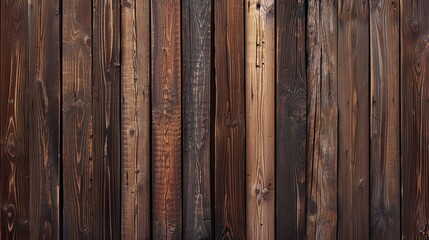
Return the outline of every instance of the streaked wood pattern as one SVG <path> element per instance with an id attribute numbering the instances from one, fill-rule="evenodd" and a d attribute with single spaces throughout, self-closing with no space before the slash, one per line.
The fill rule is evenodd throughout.
<path id="1" fill-rule="evenodd" d="M 274 239 L 275 199 L 275 181 L 274 177 L 275 167 L 274 149 L 275 103 L 275 31 L 274 22 L 275 4 L 274 0 L 247 0 L 245 6 L 246 57 L 245 62 L 246 90 L 245 94 L 246 102 L 246 214 L 247 239 Z"/>

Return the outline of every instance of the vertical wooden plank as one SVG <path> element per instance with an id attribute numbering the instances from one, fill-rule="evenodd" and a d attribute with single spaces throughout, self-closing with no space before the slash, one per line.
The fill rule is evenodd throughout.
<path id="1" fill-rule="evenodd" d="M 338 206 L 339 210 L 338 223 L 338 239 L 369 239 L 369 233 L 369 127 L 369 46 L 369 1 L 340 1 L 338 11 L 338 95 L 339 117 L 339 151 Z"/>
<path id="2" fill-rule="evenodd" d="M 370 209 L 370 239 L 400 239 L 400 144 L 399 139 L 400 135 L 399 115 L 400 117 L 399 85 L 399 2 L 395 0 L 391 1 L 382 0 L 380 1 L 371 1 L 370 10 L 370 32 L 371 66 L 370 127 L 371 131 L 370 186 L 371 190 Z"/>
<path id="3" fill-rule="evenodd" d="M 245 214 L 246 210 L 245 179 L 245 116 L 244 61 L 244 8 L 243 1 L 237 0 L 217 0 L 214 4 L 215 31 L 214 37 L 215 43 L 215 60 L 214 64 L 215 72 L 215 121 L 214 125 L 215 137 L 215 148 L 214 152 L 215 158 L 215 174 L 215 239 L 246 239 L 246 222 Z"/>
<path id="4" fill-rule="evenodd" d="M 2 38 L 0 39 L 1 57 L 0 64 L 1 68 L 0 103 L 1 118 L 0 127 L 1 150 L 0 173 L 0 194 L 1 214 L 0 239 L 27 239 L 30 237 L 29 232 L 29 193 L 28 134 L 29 127 L 28 114 L 28 10 L 27 1 L 3 0 L 0 2 L 1 8 L 1 21 Z"/>
<path id="5" fill-rule="evenodd" d="M 60 233 L 59 219 L 60 209 L 59 203 L 60 187 L 60 117 L 60 24 L 59 3 L 54 1 L 41 1 L 29 0 L 29 19 L 28 23 L 29 35 L 29 93 L 30 99 L 29 114 L 30 124 L 29 138 L 30 190 L 30 219 L 29 224 L 32 239 L 60 239 Z"/>
<path id="6" fill-rule="evenodd" d="M 211 236 L 211 222 L 210 155 L 211 126 L 210 115 L 210 109 L 211 54 L 211 16 L 212 0 L 207 0 L 197 1 L 185 0 L 182 3 L 182 20 L 183 92 L 183 149 L 183 162 L 184 166 L 183 171 L 184 222 L 184 239 L 209 239 Z"/>
<path id="7" fill-rule="evenodd" d="M 62 105 L 63 116 L 62 120 L 63 166 L 63 239 L 89 239 L 93 232 L 92 217 L 93 207 L 91 203 L 94 196 L 93 191 L 93 143 L 92 108 L 92 31 L 91 27 L 92 5 L 90 1 L 63 0 L 62 5 L 63 9 L 62 30 L 62 64 L 63 68 L 62 77 Z"/>
<path id="8" fill-rule="evenodd" d="M 337 177 L 338 151 L 337 153 L 338 122 L 337 83 L 338 85 L 337 66 L 337 1 L 333 0 L 324 1 L 318 0 L 309 0 L 307 11 L 308 16 L 307 33 L 307 66 L 308 102 L 307 151 L 307 189 L 307 217 L 306 224 L 307 228 L 306 239 L 336 239 L 337 229 L 337 216 L 338 212 L 337 205 Z"/>
<path id="9" fill-rule="evenodd" d="M 93 196 L 91 204 L 92 210 L 93 237 L 104 239 L 120 239 L 120 231 L 121 187 L 120 156 L 120 2 L 113 0 L 93 0 L 92 4 L 93 14 L 92 20 L 93 28 L 92 32 L 93 36 L 93 73 L 93 93 L 92 97 L 93 113 L 93 144 L 94 148 L 92 190 Z"/>
<path id="10" fill-rule="evenodd" d="M 276 6 L 277 39 L 276 58 L 277 63 L 276 96 L 276 207 L 276 239 L 303 239 L 305 235 L 305 173 L 306 151 L 306 72 L 305 45 L 305 1 L 301 0 L 277 1 Z"/>
<path id="11" fill-rule="evenodd" d="M 429 70 L 429 50 L 428 46 L 429 38 L 429 20 L 427 16 L 429 9 L 429 2 L 424 0 L 411 0 L 409 1 L 401 1 L 401 73 L 401 140 L 402 162 L 402 239 L 427 239 L 429 236 L 429 219 L 428 215 L 429 209 L 429 153 L 428 149 L 429 141 Z"/>
<path id="12" fill-rule="evenodd" d="M 152 169 L 152 188 L 153 238 L 158 239 L 177 239 L 182 237 L 182 223 L 181 150 L 181 76 L 180 15 L 180 0 L 151 0 L 151 15 L 152 57 L 151 61 L 152 75 Z"/>
<path id="13" fill-rule="evenodd" d="M 122 135 L 121 133 L 122 148 L 122 239 L 150 239 L 151 226 L 150 217 L 150 108 L 150 76 L 149 72 L 150 64 L 149 58 L 150 54 L 150 0 L 140 1 L 129 0 L 122 3 L 121 40 L 122 66 L 121 70 L 122 78 Z"/>
<path id="14" fill-rule="evenodd" d="M 247 0 L 245 5 L 246 59 L 246 135 L 247 139 L 246 144 L 246 188 L 247 202 L 246 206 L 247 234 L 247 239 L 274 239 L 275 199 L 274 187 L 275 158 L 274 145 L 275 109 L 275 43 L 274 10 L 275 4 L 274 0 Z"/>

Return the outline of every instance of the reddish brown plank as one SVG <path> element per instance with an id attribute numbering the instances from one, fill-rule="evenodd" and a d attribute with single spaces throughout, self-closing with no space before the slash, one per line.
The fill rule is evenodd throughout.
<path id="1" fill-rule="evenodd" d="M 30 189 L 30 218 L 29 223 L 31 235 L 35 239 L 60 239 L 59 215 L 61 206 L 59 201 L 60 195 L 60 157 L 61 151 L 60 146 L 60 94 L 61 90 L 60 79 L 60 15 L 59 2 L 51 1 L 37 1 L 29 0 L 29 19 L 28 23 L 29 39 L 29 90 L 30 102 L 29 109 L 30 129 L 28 133 L 29 139 Z"/>
<path id="2" fill-rule="evenodd" d="M 402 239 L 427 239 L 429 235 L 429 154 L 428 148 L 429 142 L 429 70 L 429 50 L 428 46 L 429 38 L 429 21 L 427 13 L 429 10 L 429 2 L 425 0 L 411 0 L 405 1 L 400 1 L 401 17 L 401 103 L 401 143 L 402 167 Z"/>
<path id="3" fill-rule="evenodd" d="M 149 59 L 150 51 L 150 4 L 149 0 L 140 1 L 131 0 L 122 2 L 121 38 L 122 68 L 121 66 L 122 98 L 122 132 L 121 136 L 122 150 L 122 216 L 121 223 L 122 239 L 150 239 L 151 226 L 150 217 L 150 144 L 149 140 L 150 136 L 150 91 L 149 87 L 150 79 L 149 71 L 150 65 Z"/>
<path id="4" fill-rule="evenodd" d="M 369 239 L 369 233 L 369 135 L 369 76 L 369 1 L 340 1 L 338 8 L 338 93 L 339 119 L 339 152 L 338 167 L 339 171 L 338 182 L 338 239 Z"/>
<path id="5" fill-rule="evenodd" d="M 400 233 L 400 131 L 399 118 L 400 114 L 399 83 L 399 1 L 381 0 L 371 3 L 370 16 L 371 80 L 370 99 L 371 103 L 370 116 L 371 137 L 370 180 L 371 197 L 370 202 L 370 239 L 400 239 Z"/>
<path id="6" fill-rule="evenodd" d="M 0 40 L 1 57 L 0 64 L 0 140 L 1 145 L 0 178 L 0 203 L 1 207 L 0 222 L 0 239 L 27 239 L 30 237 L 29 232 L 29 204 L 30 200 L 28 150 L 29 143 L 27 134 L 29 130 L 28 107 L 28 86 L 29 82 L 28 75 L 28 1 L 2 0 L 0 3 L 1 12 L 0 17 L 1 32 L 2 36 Z"/>
<path id="7" fill-rule="evenodd" d="M 94 164 L 93 147 L 92 102 L 92 34 L 91 25 L 92 5 L 90 1 L 63 0 L 62 5 L 62 94 L 62 135 L 63 189 L 63 218 L 62 227 L 64 239 L 89 239 L 93 232 L 92 216 L 94 207 L 92 204 L 93 196 L 93 168 Z"/>
<path id="8" fill-rule="evenodd" d="M 183 188 L 184 214 L 184 239 L 206 239 L 210 238 L 212 230 L 211 229 L 212 219 L 211 215 L 210 162 L 211 128 L 210 110 L 211 58 L 212 58 L 211 51 L 212 44 L 211 32 L 212 0 L 207 0 L 197 1 L 185 0 L 182 3 L 182 27 L 183 89 L 183 153 L 183 178 L 184 184 Z"/>
<path id="9" fill-rule="evenodd" d="M 306 151 L 306 87 L 305 26 L 305 2 L 301 0 L 276 1 L 276 31 L 277 37 L 276 60 L 277 71 L 276 82 L 276 201 L 276 239 L 303 239 L 305 235 L 305 173 Z"/>
<path id="10" fill-rule="evenodd" d="M 215 60 L 214 64 L 215 74 L 215 95 L 214 150 L 215 204 L 215 239 L 246 239 L 246 222 L 245 218 L 246 206 L 245 183 L 245 122 L 244 55 L 244 6 L 242 1 L 236 0 L 215 0 L 214 5 L 214 22 Z"/>
<path id="11" fill-rule="evenodd" d="M 307 154 L 307 190 L 307 215 L 306 224 L 307 230 L 306 239 L 336 239 L 338 210 L 337 205 L 337 188 L 338 144 L 337 140 L 338 134 L 338 119 L 337 86 L 338 82 L 337 67 L 337 5 L 335 0 L 324 1 L 320 0 L 308 0 L 307 23 L 307 55 L 308 111 L 307 141 L 308 145 Z"/>
<path id="12" fill-rule="evenodd" d="M 181 150 L 181 71 L 180 20 L 180 0 L 151 0 L 151 29 L 152 57 L 151 61 L 152 105 L 152 218 L 153 239 L 178 239 L 182 237 L 182 223 Z"/>

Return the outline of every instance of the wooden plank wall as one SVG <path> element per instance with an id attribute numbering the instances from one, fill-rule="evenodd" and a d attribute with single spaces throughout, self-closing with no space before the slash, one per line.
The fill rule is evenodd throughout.
<path id="1" fill-rule="evenodd" d="M 429 70 L 429 21 L 427 15 L 429 4 L 426 0 L 203 0 L 69 0 L 57 1 L 35 0 L 1 0 L 0 5 L 0 239 L 425 239 L 429 238 Z"/>

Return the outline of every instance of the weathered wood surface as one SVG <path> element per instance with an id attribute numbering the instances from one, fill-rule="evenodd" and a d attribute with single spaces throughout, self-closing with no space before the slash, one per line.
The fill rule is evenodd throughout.
<path id="1" fill-rule="evenodd" d="M 244 62 L 244 8 L 243 1 L 235 0 L 215 0 L 214 5 L 214 39 L 215 59 L 214 63 L 215 79 L 215 87 L 214 146 L 214 161 L 215 167 L 214 172 L 215 204 L 215 239 L 246 239 L 246 221 L 245 214 L 246 210 L 245 179 L 245 113 Z"/>
<path id="2" fill-rule="evenodd" d="M 28 106 L 29 101 L 28 96 L 29 79 L 28 76 L 28 41 L 28 5 L 27 1 L 4 0 L 0 2 L 0 22 L 2 34 L 0 41 L 1 56 L 0 85 L 0 141 L 1 145 L 0 176 L 0 221 L 1 225 L 0 232 L 0 239 L 26 239 L 30 238 L 29 231 L 30 186 L 28 157 L 29 155 L 28 148 L 29 140 L 27 135 L 29 131 Z"/>
<path id="3" fill-rule="evenodd" d="M 182 37 L 183 85 L 182 83 L 183 91 L 183 163 L 183 211 L 184 239 L 209 239 L 212 233 L 211 198 L 210 156 L 211 136 L 210 105 L 211 91 L 211 69 L 212 55 L 211 51 L 212 43 L 211 32 L 212 0 L 206 0 L 198 1 L 182 0 Z"/>
<path id="4" fill-rule="evenodd" d="M 180 0 L 152 0 L 151 5 L 151 35 L 152 51 L 151 55 L 152 105 L 152 212 L 153 216 L 152 220 L 153 238 L 158 239 L 177 239 L 182 237 L 182 208 L 181 157 L 182 153 L 181 144 L 181 76 L 180 5 Z"/>
<path id="5" fill-rule="evenodd" d="M 427 239 L 429 235 L 429 220 L 428 216 L 429 208 L 429 154 L 428 150 L 429 140 L 429 70 L 429 50 L 428 46 L 429 38 L 429 20 L 427 16 L 429 9 L 429 2 L 422 0 L 415 0 L 405 1 L 400 1 L 401 11 L 401 92 L 401 142 L 402 164 L 402 239 Z"/>
<path id="6" fill-rule="evenodd" d="M 120 226 L 121 186 L 120 139 L 120 20 L 120 2 L 115 0 L 92 0 L 92 5 L 93 13 L 92 18 L 93 50 L 92 57 L 93 61 L 92 68 L 92 79 L 93 92 L 92 96 L 93 116 L 93 155 L 92 164 L 93 168 L 92 187 L 93 196 L 91 200 L 92 211 L 91 220 L 93 227 L 92 237 L 104 239 L 120 239 L 120 229 L 115 226 Z"/>
<path id="7" fill-rule="evenodd" d="M 274 177 L 275 167 L 274 133 L 275 121 L 275 35 L 274 19 L 275 5 L 274 0 L 247 0 L 245 6 L 246 57 L 245 61 L 246 71 L 246 89 L 245 94 L 246 106 L 246 217 L 247 239 L 274 239 L 275 199 L 275 181 Z"/>
<path id="8" fill-rule="evenodd" d="M 369 148 L 369 83 L 369 1 L 340 1 L 338 8 L 338 90 L 339 124 L 338 145 L 339 143 L 338 174 L 338 239 L 369 239 L 369 159 L 370 155 Z"/>
<path id="9" fill-rule="evenodd" d="M 61 80 L 60 39 L 60 6 L 58 2 L 52 1 L 45 2 L 29 0 L 28 12 L 29 16 L 28 24 L 29 40 L 29 79 L 28 92 L 30 100 L 29 107 L 29 151 L 30 179 L 30 196 L 29 223 L 31 239 L 60 239 L 60 195 L 61 149 L 60 118 L 61 114 L 60 105 Z"/>
<path id="10" fill-rule="evenodd" d="M 94 191 L 93 187 L 94 179 L 93 131 L 92 100 L 92 34 L 91 14 L 92 10 L 91 1 L 63 0 L 62 5 L 62 99 L 62 148 L 63 178 L 63 208 L 62 235 L 64 239 L 90 239 L 94 229 L 92 224 Z"/>
<path id="11" fill-rule="evenodd" d="M 150 239 L 151 226 L 150 211 L 150 90 L 150 63 L 149 59 L 150 53 L 150 9 L 149 0 L 142 1 L 131 0 L 122 2 L 121 41 L 121 47 L 122 59 L 121 68 L 122 100 L 121 104 L 122 108 L 122 130 L 121 134 L 122 158 L 122 216 L 121 223 L 122 239 Z"/>
<path id="12" fill-rule="evenodd" d="M 276 127 L 276 182 L 281 184 L 276 184 L 276 239 L 303 239 L 305 235 L 305 187 L 306 137 L 306 45 L 306 27 L 305 2 L 301 0 L 294 1 L 276 1 L 276 36 L 277 40 L 276 57 Z"/>
<path id="13" fill-rule="evenodd" d="M 337 150 L 338 144 L 338 105 L 337 100 L 338 96 L 337 89 L 338 80 L 337 69 L 337 2 L 333 0 L 308 0 L 307 25 L 307 81 L 308 85 L 307 96 L 308 101 L 307 106 L 308 110 L 307 123 L 307 172 L 306 177 L 307 181 L 306 196 L 307 200 L 306 239 L 336 239 L 337 231 L 337 217 L 338 213 L 337 202 L 337 178 L 338 154 Z"/>
<path id="14" fill-rule="evenodd" d="M 398 0 L 390 1 L 382 0 L 380 1 L 370 1 L 370 67 L 371 80 L 370 97 L 370 144 L 371 149 L 370 162 L 370 239 L 400 239 L 400 233 L 400 127 L 399 122 L 400 118 L 399 79 L 399 4 Z"/>

